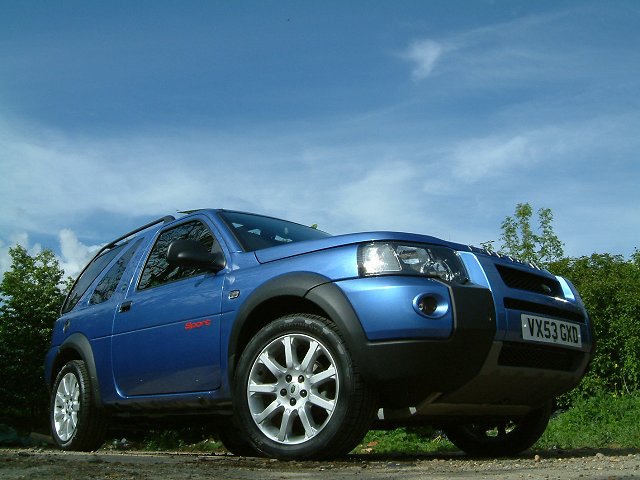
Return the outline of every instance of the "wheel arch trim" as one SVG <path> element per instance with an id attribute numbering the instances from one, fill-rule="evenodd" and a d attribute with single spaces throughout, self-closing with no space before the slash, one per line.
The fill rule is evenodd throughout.
<path id="1" fill-rule="evenodd" d="M 239 349 L 242 333 L 255 319 L 253 315 L 262 306 L 273 299 L 285 297 L 294 297 L 312 304 L 326 315 L 337 327 L 348 347 L 352 350 L 357 343 L 365 341 L 364 331 L 352 306 L 340 288 L 330 278 L 311 272 L 294 272 L 278 276 L 263 284 L 251 293 L 240 308 L 235 318 L 229 339 L 228 354 L 229 380 L 233 379 L 239 355 Z M 357 351 L 352 353 L 357 356 Z"/>
<path id="2" fill-rule="evenodd" d="M 64 365 L 64 359 L 70 352 L 75 352 L 84 363 L 89 373 L 91 384 L 92 396 L 96 407 L 100 407 L 101 403 L 100 386 L 92 347 L 88 338 L 80 333 L 75 333 L 71 335 L 59 346 L 51 376 L 55 377 L 59 371 Z"/>

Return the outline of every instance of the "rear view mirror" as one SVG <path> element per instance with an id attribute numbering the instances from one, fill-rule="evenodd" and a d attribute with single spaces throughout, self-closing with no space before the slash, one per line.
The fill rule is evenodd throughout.
<path id="1" fill-rule="evenodd" d="M 216 272 L 220 271 L 225 265 L 225 260 L 222 252 L 214 253 L 210 252 L 205 245 L 195 240 L 185 239 L 173 241 L 169 246 L 167 252 L 166 257 L 169 264 L 183 267 L 198 268 Z"/>

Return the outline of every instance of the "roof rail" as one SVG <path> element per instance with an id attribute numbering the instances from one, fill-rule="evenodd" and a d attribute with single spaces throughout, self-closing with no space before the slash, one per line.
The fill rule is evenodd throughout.
<path id="1" fill-rule="evenodd" d="M 176 219 L 171 215 L 167 215 L 156 220 L 148 223 L 121 236 L 111 242 L 103 247 L 100 252 L 95 256 L 97 256 L 104 250 L 112 248 L 119 242 L 137 233 L 157 224 L 162 223 L 167 223 Z"/>
<path id="2" fill-rule="evenodd" d="M 61 313 L 64 312 L 65 307 L 67 304 L 70 295 L 78 281 L 87 269 L 93 262 L 97 258 L 105 251 L 115 247 L 117 243 L 137 233 L 157 224 L 163 223 L 167 223 L 176 219 L 172 215 L 168 215 L 146 224 L 131 231 L 126 234 L 121 236 L 102 247 L 92 258 L 90 262 L 89 261 L 77 276 L 74 283 L 69 291 L 61 308 Z"/>
<path id="3" fill-rule="evenodd" d="M 117 243 L 137 233 L 157 224 L 162 223 L 167 223 L 176 219 L 171 215 L 167 215 L 156 220 L 148 223 L 131 231 L 126 234 L 121 236 L 116 239 L 105 245 L 93 256 L 91 261 L 87 265 L 85 269 L 98 257 L 105 251 L 115 247 Z M 84 273 L 84 269 L 78 277 L 78 278 Z"/>

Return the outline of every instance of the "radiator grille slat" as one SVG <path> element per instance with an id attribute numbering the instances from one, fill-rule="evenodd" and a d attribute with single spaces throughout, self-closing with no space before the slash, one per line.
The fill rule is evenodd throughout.
<path id="1" fill-rule="evenodd" d="M 568 310 L 557 307 L 505 297 L 504 300 L 504 307 L 507 309 L 518 310 L 529 313 L 545 316 L 550 316 L 562 319 L 581 323 L 585 324 L 585 317 L 583 313 L 578 311 Z"/>
<path id="2" fill-rule="evenodd" d="M 554 297 L 562 296 L 562 289 L 557 279 L 524 271 L 519 269 L 511 268 L 501 265 L 495 265 L 502 279 L 507 286 L 511 288 L 523 290 Z"/>

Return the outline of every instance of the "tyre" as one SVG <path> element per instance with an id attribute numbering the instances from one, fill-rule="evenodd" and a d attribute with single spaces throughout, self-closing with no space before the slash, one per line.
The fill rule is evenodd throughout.
<path id="1" fill-rule="evenodd" d="M 520 418 L 512 419 L 504 419 L 480 420 L 466 424 L 451 426 L 444 429 L 446 435 L 452 443 L 469 455 L 478 456 L 503 456 L 516 455 L 531 447 L 541 436 L 545 430 L 552 412 L 552 402 L 550 401 L 542 407 L 532 411 Z"/>
<path id="2" fill-rule="evenodd" d="M 103 443 L 107 429 L 106 417 L 100 409 L 95 406 L 91 386 L 90 376 L 83 361 L 75 360 L 65 364 L 58 374 L 53 385 L 50 406 L 50 420 L 52 436 L 56 444 L 61 448 L 66 450 L 87 451 L 96 450 Z"/>
<path id="3" fill-rule="evenodd" d="M 255 448 L 268 456 L 283 459 L 326 459 L 346 454 L 358 444 L 368 430 L 376 409 L 375 397 L 363 382 L 357 368 L 335 326 L 324 318 L 305 314 L 298 314 L 283 317 L 266 326 L 251 340 L 242 354 L 236 369 L 234 388 L 234 408 L 240 425 Z"/>
<path id="4" fill-rule="evenodd" d="M 219 440 L 229 452 L 237 456 L 256 457 L 263 456 L 250 442 L 242 430 L 231 420 L 225 420 L 217 427 L 217 436 Z"/>

